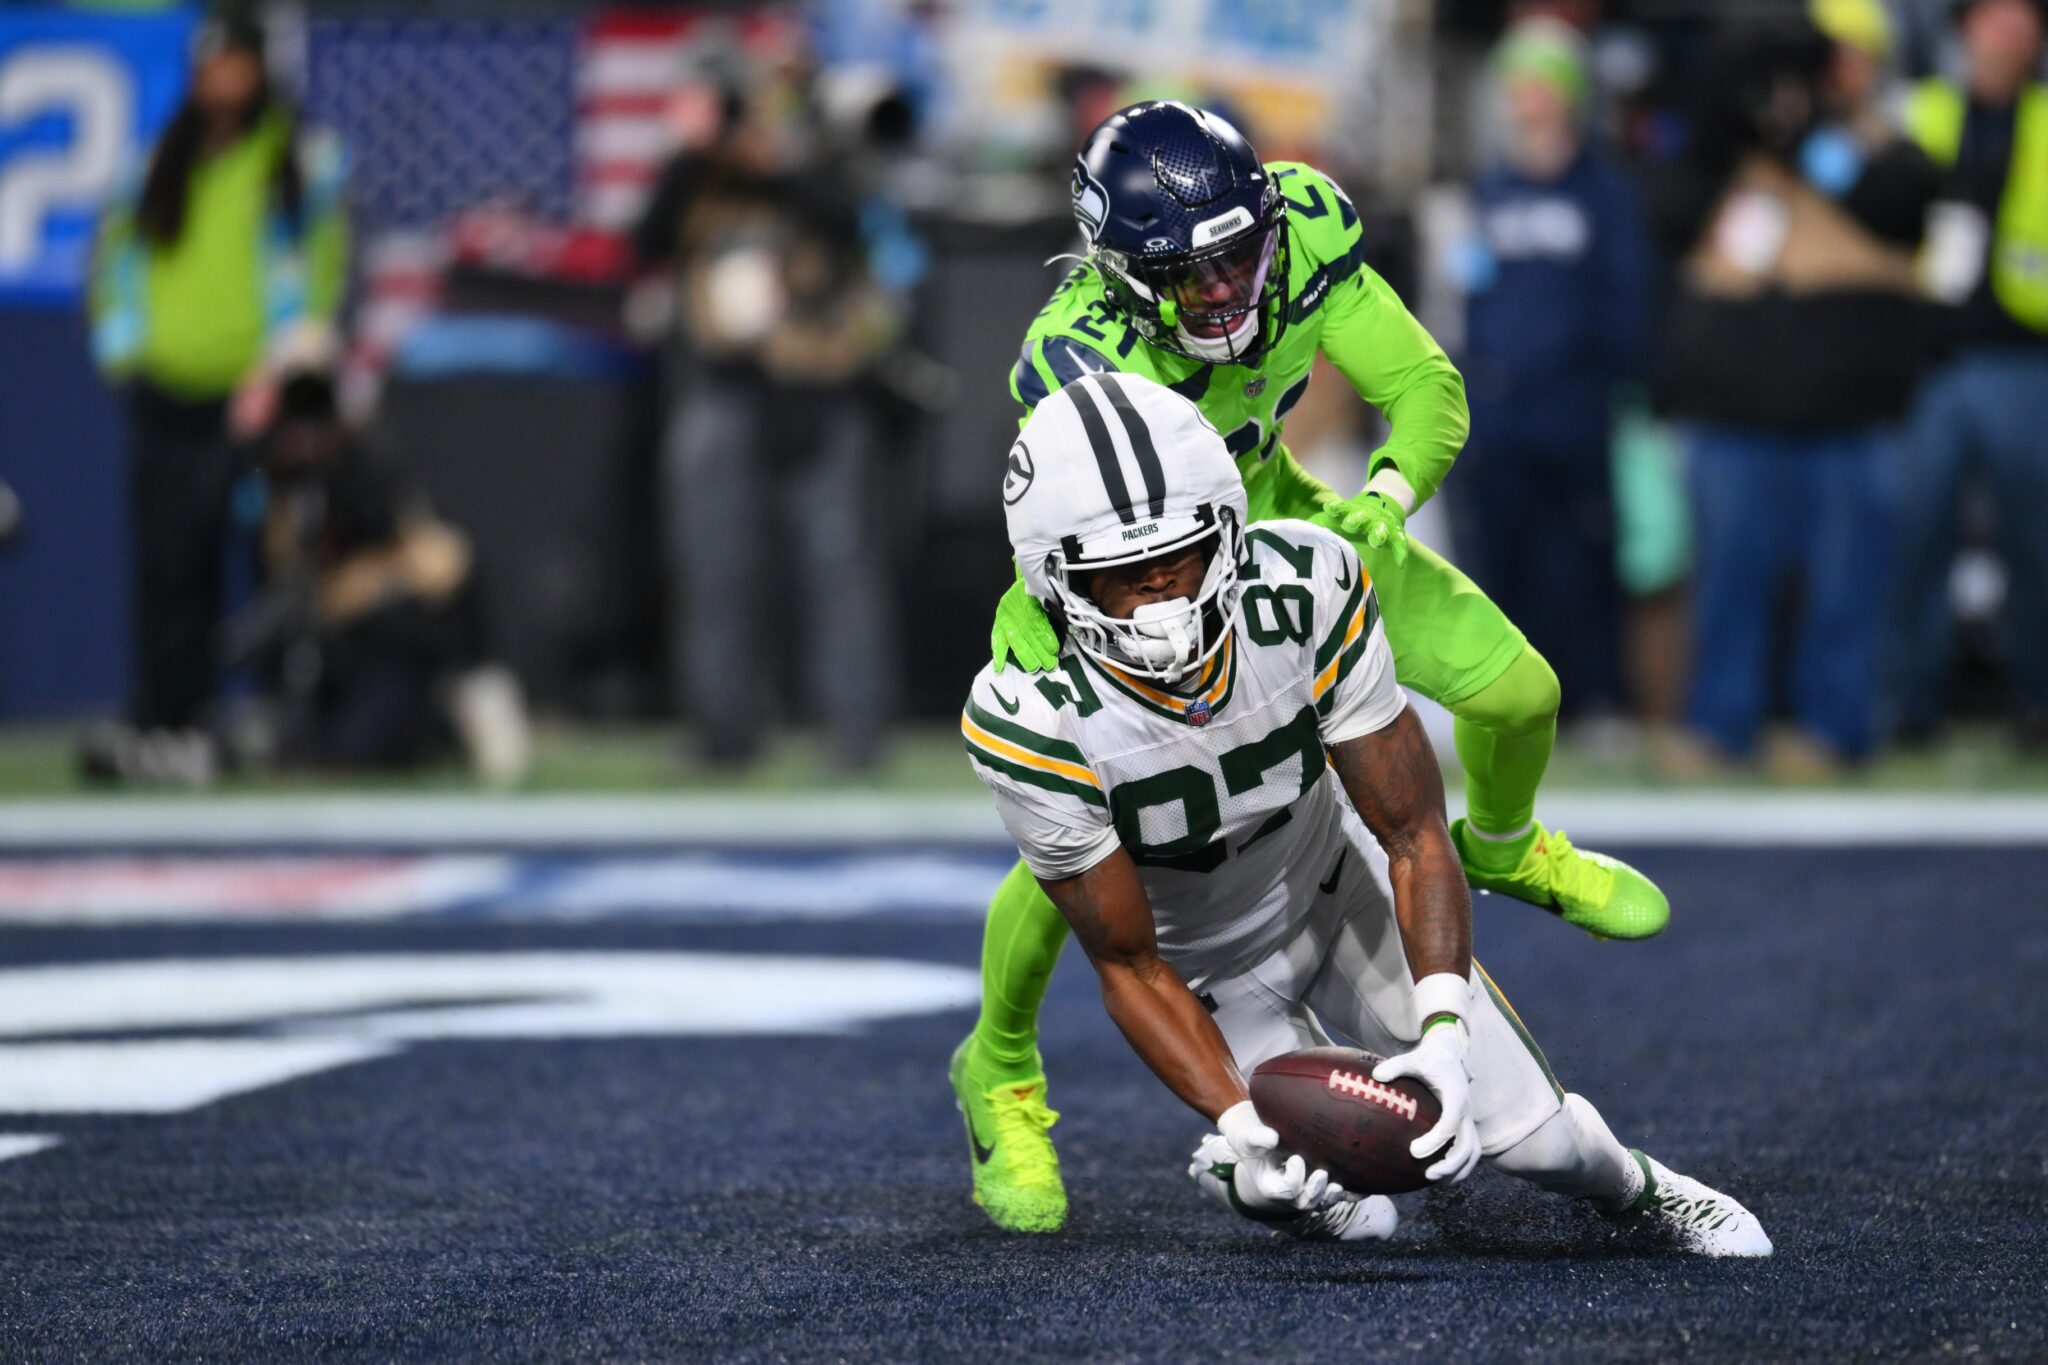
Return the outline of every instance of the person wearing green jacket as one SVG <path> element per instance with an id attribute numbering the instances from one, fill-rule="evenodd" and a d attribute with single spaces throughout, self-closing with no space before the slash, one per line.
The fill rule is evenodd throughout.
<path id="1" fill-rule="evenodd" d="M 2005 632 L 2020 740 L 2026 748 L 2048 748 L 2048 470 L 2042 434 L 2048 427 L 2048 86 L 2039 76 L 2048 26 L 2045 0 L 1966 0 L 1953 8 L 1964 65 L 1961 81 L 1931 78 L 1913 88 L 1904 111 L 1907 130 L 1942 172 L 1941 194 L 1929 216 L 1921 273 L 1931 292 L 1949 307 L 1951 354 L 1921 385 L 1903 443 L 1894 499 L 1897 519 L 1889 686 L 1897 738 L 1924 742 L 1941 724 L 1955 645 L 1949 574 L 1957 552 L 1964 490 L 1976 479 L 1991 485 L 2007 586 Z"/>
<path id="2" fill-rule="evenodd" d="M 1261 163 L 1240 133 L 1216 115 L 1173 101 L 1149 101 L 1118 112 L 1091 135 L 1076 163 L 1072 188 L 1076 216 L 1090 247 L 1029 328 L 1010 388 L 1027 410 L 1089 371 L 1141 374 L 1193 400 L 1238 460 L 1252 520 L 1313 519 L 1351 539 L 1376 590 L 1400 680 L 1451 709 L 1467 781 L 1467 815 L 1451 827 L 1470 884 L 1533 903 L 1602 938 L 1638 939 L 1659 933 L 1670 916 L 1664 893 L 1633 867 L 1583 850 L 1535 819 L 1536 792 L 1553 746 L 1559 697 L 1554 671 L 1466 574 L 1406 534 L 1405 517 L 1437 490 L 1468 435 L 1464 381 L 1445 353 L 1365 260 L 1364 230 L 1353 204 L 1325 174 L 1301 163 Z M 985 929 L 981 1018 L 953 1056 L 950 1077 L 968 1127 L 976 1200 L 999 1226 L 1024 1232 L 1057 1229 L 1066 1215 L 1037 1040 L 1037 1012 L 1068 926 L 1021 862 L 996 892 Z M 1391 426 L 1363 491 L 1346 500 L 1300 468 L 1282 441 L 1282 421 L 1304 393 L 1319 352 Z M 1011 657 L 1028 675 L 1058 666 L 1057 629 L 1020 579 L 1000 604 L 992 642 L 998 669 Z M 1127 436 L 1128 457 L 1105 428 L 1097 455 L 1112 500 L 1136 510 L 1158 462 L 1148 446 Z M 1159 693 L 1146 699 L 1197 726 L 1210 719 L 1203 699 Z M 1029 487 L 1030 456 L 1013 450 L 1008 488 Z M 1024 683 L 1058 691 L 1059 674 Z"/>
<path id="3" fill-rule="evenodd" d="M 198 732 L 215 685 L 214 632 L 220 616 L 220 569 L 232 472 L 231 439 L 263 425 L 279 371 L 328 351 L 347 269 L 341 154 L 331 140 L 305 136 L 269 84 L 260 29 L 246 22 L 220 21 L 203 28 L 196 43 L 189 91 L 155 146 L 141 174 L 107 205 L 96 240 L 89 300 L 95 361 L 123 396 L 130 429 L 133 649 L 128 719 L 136 731 L 167 733 L 181 745 L 206 749 Z"/>

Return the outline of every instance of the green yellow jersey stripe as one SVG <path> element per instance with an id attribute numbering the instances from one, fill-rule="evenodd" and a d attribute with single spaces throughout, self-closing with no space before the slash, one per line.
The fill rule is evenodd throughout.
<path id="1" fill-rule="evenodd" d="M 961 720 L 962 732 L 970 758 L 993 770 L 1042 789 L 1073 796 L 1089 804 L 1106 808 L 1106 801 L 1099 781 L 1085 765 L 1039 754 L 991 733 L 976 722 L 970 714 L 963 713 Z"/>

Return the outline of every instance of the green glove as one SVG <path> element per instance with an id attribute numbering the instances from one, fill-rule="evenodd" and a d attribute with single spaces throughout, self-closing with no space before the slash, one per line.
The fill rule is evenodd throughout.
<path id="1" fill-rule="evenodd" d="M 1396 566 L 1404 565 L 1408 556 L 1408 538 L 1405 529 L 1406 513 L 1398 502 L 1382 493 L 1368 491 L 1331 506 L 1327 513 L 1331 527 L 1347 538 L 1373 549 L 1388 551 Z"/>
<path id="2" fill-rule="evenodd" d="M 1013 657 L 1024 672 L 1046 672 L 1057 666 L 1060 643 L 1044 608 L 1031 596 L 1020 576 L 999 601 L 991 636 L 991 648 L 996 672 L 1002 672 L 1008 658 Z"/>

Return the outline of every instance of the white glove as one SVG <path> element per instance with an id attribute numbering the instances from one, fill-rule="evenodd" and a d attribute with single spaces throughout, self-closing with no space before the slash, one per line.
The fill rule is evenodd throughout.
<path id="1" fill-rule="evenodd" d="M 1279 1157 L 1279 1134 L 1259 1118 L 1252 1103 L 1246 1099 L 1226 1110 L 1217 1120 L 1219 1133 L 1236 1160 L 1233 1184 L 1240 1202 L 1248 1209 L 1260 1212 L 1319 1211 L 1347 1199 L 1355 1199 L 1319 1168 L 1311 1171 L 1300 1154 Z"/>
<path id="2" fill-rule="evenodd" d="M 1470 1175 L 1482 1157 L 1476 1126 L 1469 1113 L 1470 1076 L 1465 1057 L 1465 1026 L 1461 1023 L 1440 1023 L 1426 1031 L 1414 1049 L 1383 1061 L 1372 1073 L 1374 1079 L 1385 1084 L 1404 1077 L 1415 1077 L 1437 1096 L 1442 1109 L 1440 1121 L 1427 1133 L 1411 1143 L 1411 1155 L 1420 1160 L 1448 1146 L 1442 1157 L 1424 1171 L 1429 1180 L 1455 1184 Z"/>

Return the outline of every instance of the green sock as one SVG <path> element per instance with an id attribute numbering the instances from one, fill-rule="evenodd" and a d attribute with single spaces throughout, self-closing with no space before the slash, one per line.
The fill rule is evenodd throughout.
<path id="1" fill-rule="evenodd" d="M 1041 1066 L 1037 1051 L 1037 1016 L 1054 966 L 1070 930 L 1025 863 L 1018 862 L 992 898 L 984 931 L 982 962 L 982 1003 L 973 1035 L 972 1063 L 977 1074 L 993 1083 L 1039 1075 Z"/>
<path id="2" fill-rule="evenodd" d="M 1466 850 L 1487 866 L 1512 867 L 1519 860 L 1532 830 L 1536 796 L 1554 746 L 1559 695 L 1555 674 L 1534 647 L 1525 649 L 1499 678 L 1453 708 L 1455 745 L 1466 775 L 1467 827 L 1481 837 L 1470 841 Z"/>

